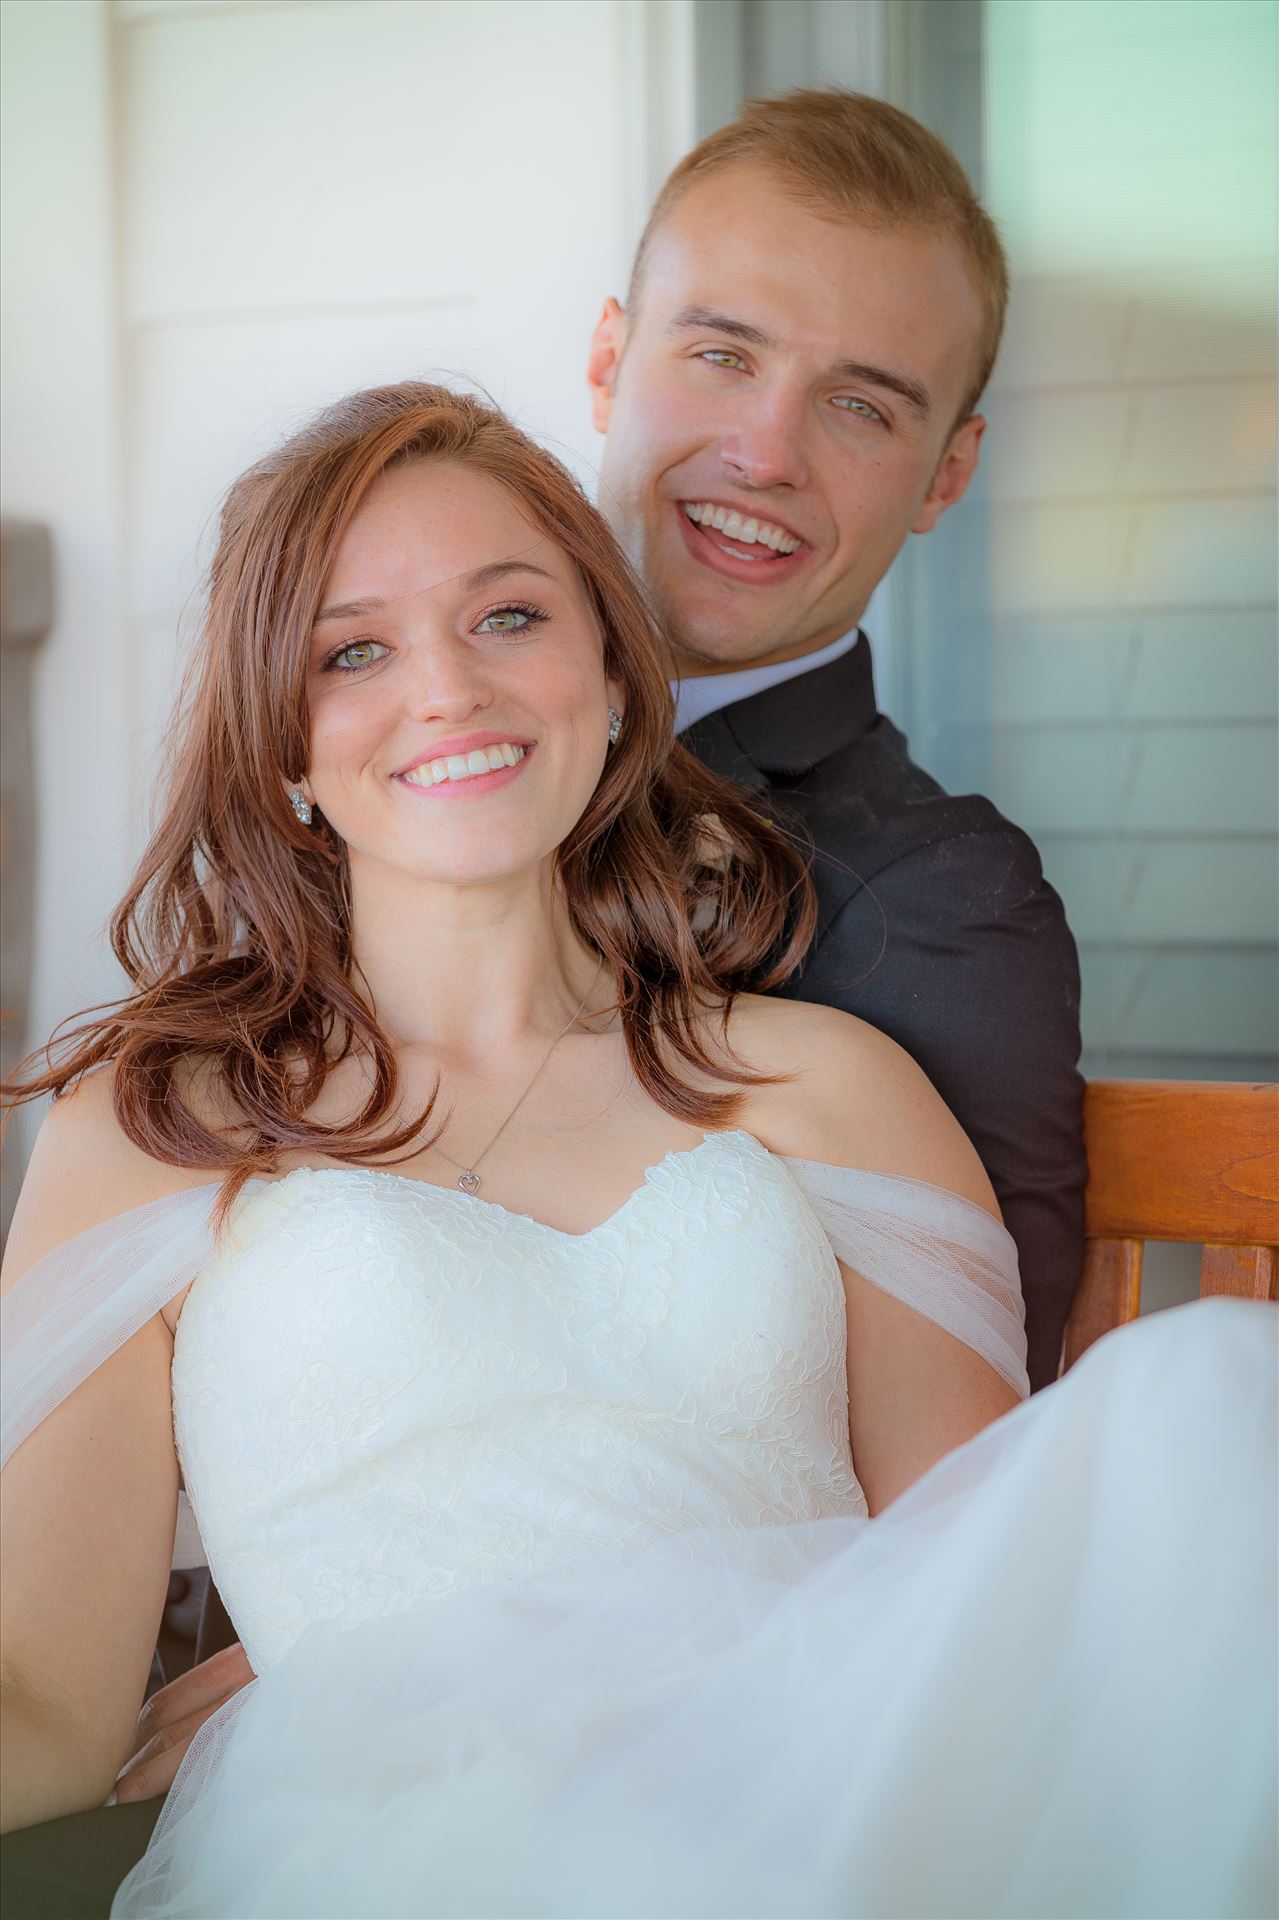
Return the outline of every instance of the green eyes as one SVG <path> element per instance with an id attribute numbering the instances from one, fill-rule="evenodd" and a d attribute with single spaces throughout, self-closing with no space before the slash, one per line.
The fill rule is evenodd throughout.
<path id="1" fill-rule="evenodd" d="M 514 607 L 508 607 L 494 611 L 479 622 L 476 630 L 482 632 L 507 633 L 515 632 L 528 625 L 532 617 L 530 610 Z"/>
<path id="2" fill-rule="evenodd" d="M 536 606 L 521 604 L 507 604 L 491 611 L 480 619 L 471 630 L 474 634 L 484 634 L 502 637 L 517 635 L 550 617 Z M 390 650 L 384 643 L 370 638 L 348 643 L 334 651 L 323 664 L 324 672 L 357 673 L 374 664 Z"/>
<path id="3" fill-rule="evenodd" d="M 872 423 L 885 424 L 884 417 L 872 404 L 860 398 L 844 395 L 836 395 L 832 403 L 841 410 Z M 715 367 L 734 371 L 746 369 L 746 363 L 742 356 L 731 350 L 723 349 L 706 349 L 700 351 L 697 357 L 705 363 Z"/>
<path id="4" fill-rule="evenodd" d="M 863 400 L 845 396 L 837 396 L 834 401 L 835 405 L 846 411 L 855 413 L 860 417 L 881 421 L 883 417 L 876 408 Z"/>
<path id="5" fill-rule="evenodd" d="M 375 649 L 385 650 L 379 642 L 368 640 L 351 643 L 334 655 L 328 664 L 346 671 L 354 671 L 369 665 L 377 656 Z"/>

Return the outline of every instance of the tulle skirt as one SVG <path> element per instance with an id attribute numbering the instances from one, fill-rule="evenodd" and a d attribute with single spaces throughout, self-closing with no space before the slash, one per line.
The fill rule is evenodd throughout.
<path id="1" fill-rule="evenodd" d="M 1277 1668 L 1276 1310 L 1215 1301 L 1164 1313 L 1105 1339 L 1066 1378 L 956 1451 L 876 1520 L 836 1519 L 665 1545 L 623 1570 L 536 1589 L 482 1589 L 344 1632 L 318 1627 L 204 1729 L 178 1777 L 149 1852 L 118 1893 L 113 1916 L 368 1917 L 482 1916 L 746 1916 L 1075 1917 L 1271 1916 L 1276 1912 Z"/>

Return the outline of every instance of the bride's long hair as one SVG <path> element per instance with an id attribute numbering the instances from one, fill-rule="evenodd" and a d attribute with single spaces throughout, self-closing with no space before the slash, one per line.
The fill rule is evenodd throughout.
<path id="1" fill-rule="evenodd" d="M 8 1103 L 64 1091 L 86 1073 L 113 1062 L 115 1115 L 127 1136 L 148 1155 L 175 1166 L 228 1169 L 223 1209 L 249 1177 L 276 1169 L 281 1152 L 302 1150 L 360 1163 L 418 1151 L 433 1104 L 398 1126 L 399 1078 L 392 1048 L 360 988 L 352 952 L 348 861 L 343 841 L 320 819 L 309 829 L 296 820 L 280 777 L 301 778 L 310 760 L 306 682 L 310 634 L 338 543 L 378 475 L 405 461 L 446 457 L 500 482 L 577 567 L 603 635 L 606 673 L 624 684 L 626 725 L 584 813 L 557 853 L 560 881 L 575 931 L 613 970 L 627 1049 L 638 1081 L 661 1108 L 696 1125 L 730 1124 L 742 1097 L 689 1084 L 699 1071 L 739 1086 L 762 1080 L 704 1039 L 707 1008 L 728 1012 L 737 991 L 776 987 L 797 968 L 812 938 L 816 906 L 805 860 L 785 836 L 674 740 L 669 655 L 636 578 L 604 522 L 564 468 L 491 407 L 440 386 L 408 382 L 349 395 L 248 470 L 224 502 L 204 624 L 171 734 L 160 823 L 110 924 L 111 944 L 133 991 L 67 1022 L 0 1089 Z M 350 1124 L 325 1127 L 307 1118 L 332 1068 L 357 1051 L 372 1067 L 371 1094 Z M 220 1131 L 183 1096 L 192 1066 L 234 1125 Z"/>

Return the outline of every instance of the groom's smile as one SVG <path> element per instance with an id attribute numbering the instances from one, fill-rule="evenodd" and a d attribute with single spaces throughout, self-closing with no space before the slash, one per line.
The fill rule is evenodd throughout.
<path id="1" fill-rule="evenodd" d="M 957 420 L 971 383 L 982 324 L 981 301 L 956 243 L 919 226 L 888 229 L 813 209 L 751 163 L 737 163 L 690 185 L 648 239 L 625 312 L 610 301 L 594 338 L 590 370 L 596 425 L 606 432 L 599 503 L 654 596 L 685 672 L 704 673 L 791 659 L 825 646 L 856 626 L 873 589 L 910 531 L 924 532 L 960 496 L 975 465 L 982 422 Z"/>
<path id="2" fill-rule="evenodd" d="M 794 532 L 769 519 L 761 517 L 757 507 L 730 505 L 721 500 L 679 501 L 678 523 L 693 560 L 726 577 L 752 587 L 774 587 L 790 579 L 811 556 L 812 549 Z"/>

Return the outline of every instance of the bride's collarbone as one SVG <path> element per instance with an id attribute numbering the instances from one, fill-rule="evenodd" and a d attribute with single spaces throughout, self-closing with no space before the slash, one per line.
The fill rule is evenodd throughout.
<path id="1" fill-rule="evenodd" d="M 766 996 L 742 995 L 735 1000 L 728 1033 L 730 1055 L 723 1054 L 723 1028 L 712 1013 L 703 1029 L 711 1070 L 678 1069 L 679 1077 L 698 1091 L 736 1094 L 735 1112 L 700 1124 L 677 1118 L 652 1099 L 635 1080 L 620 1033 L 592 1036 L 597 1044 L 563 1049 L 509 1120 L 510 1103 L 521 1090 L 493 1066 L 444 1073 L 424 1056 L 404 1063 L 396 1126 L 420 1113 L 437 1093 L 424 1135 L 439 1135 L 439 1145 L 354 1160 L 310 1148 L 282 1152 L 267 1179 L 277 1181 L 299 1172 L 366 1170 L 451 1191 L 468 1168 L 478 1176 L 474 1196 L 568 1234 L 586 1234 L 618 1213 L 667 1157 L 698 1147 L 708 1134 L 728 1131 L 749 1133 L 771 1152 L 803 1154 L 811 1149 L 808 1084 L 814 1025 L 825 1011 Z M 349 1061 L 332 1070 L 308 1116 L 325 1128 L 356 1120 L 369 1094 L 368 1072 Z M 770 1084 L 740 1085 L 713 1070 L 726 1057 L 753 1072 L 782 1076 Z M 231 1121 L 206 1081 L 201 1106 L 213 1098 L 221 1126 Z M 179 1299 L 166 1314 L 172 1330 L 182 1307 Z"/>
<path id="2" fill-rule="evenodd" d="M 490 1064 L 451 1071 L 422 1055 L 405 1063 L 396 1124 L 422 1113 L 436 1095 L 422 1133 L 439 1144 L 362 1163 L 407 1179 L 452 1189 L 471 1168 L 478 1178 L 477 1196 L 570 1234 L 588 1231 L 617 1212 L 665 1158 L 698 1147 L 709 1133 L 749 1132 L 767 1148 L 782 1153 L 807 1151 L 812 1128 L 799 1123 L 807 1104 L 807 1047 L 800 1040 L 813 1024 L 798 1004 L 746 994 L 735 1000 L 726 1050 L 721 1022 L 709 1013 L 701 1033 L 710 1065 L 702 1070 L 677 1062 L 678 1078 L 699 1093 L 735 1095 L 733 1111 L 698 1122 L 672 1115 L 639 1085 L 620 1034 L 581 1036 L 588 1044 L 564 1049 L 522 1099 L 519 1079 Z M 348 1067 L 331 1074 L 310 1116 L 327 1126 L 350 1121 L 368 1096 L 367 1081 Z M 352 1162 L 311 1151 L 281 1155 L 280 1173 L 351 1166 Z M 771 1083 L 742 1085 L 716 1070 L 728 1062 L 752 1072 L 782 1076 Z"/>

